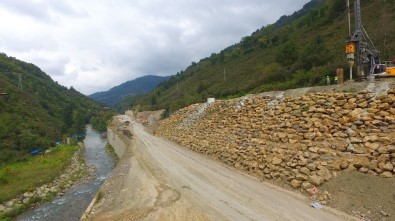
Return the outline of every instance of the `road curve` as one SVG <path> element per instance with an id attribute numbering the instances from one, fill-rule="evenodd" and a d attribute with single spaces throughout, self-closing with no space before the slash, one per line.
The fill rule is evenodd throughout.
<path id="1" fill-rule="evenodd" d="M 136 140 L 136 149 L 150 166 L 151 175 L 161 182 L 169 186 L 179 194 L 174 199 L 180 199 L 198 210 L 203 212 L 205 219 L 212 220 L 236 220 L 240 221 L 247 220 L 277 220 L 289 220 L 296 221 L 317 220 L 326 221 L 348 220 L 353 219 L 348 216 L 339 212 L 333 213 L 333 210 L 323 209 L 318 210 L 309 206 L 309 202 L 296 194 L 276 187 L 270 184 L 260 182 L 255 179 L 228 168 L 215 161 L 206 158 L 200 154 L 187 150 L 174 143 L 147 133 L 140 124 L 135 123 L 133 128 Z"/>

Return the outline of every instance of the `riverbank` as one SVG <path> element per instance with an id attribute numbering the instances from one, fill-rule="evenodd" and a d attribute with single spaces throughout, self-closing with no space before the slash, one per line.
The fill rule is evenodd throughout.
<path id="1" fill-rule="evenodd" d="M 122 186 L 125 182 L 122 180 L 129 171 L 131 167 L 130 163 L 131 151 L 134 147 L 133 132 L 132 125 L 130 125 L 130 120 L 128 116 L 122 115 L 124 116 L 118 116 L 113 118 L 111 123 L 107 129 L 107 135 L 108 143 L 105 150 L 110 153 L 117 163 L 111 173 L 93 199 L 80 220 L 92 220 L 95 216 L 97 212 L 109 209 L 109 211 L 113 209 L 112 205 L 116 205 L 118 206 L 123 202 L 129 200 L 124 200 L 124 193 L 114 190 L 126 189 Z"/>
<path id="2" fill-rule="evenodd" d="M 74 146 L 64 146 L 52 148 L 50 153 L 40 156 L 34 157 L 28 161 L 23 163 L 19 163 L 17 166 L 13 165 L 6 166 L 3 173 L 11 173 L 13 180 L 17 179 L 18 183 L 16 184 L 10 181 L 9 186 L 1 189 L 5 191 L 11 188 L 16 196 L 0 204 L 0 220 L 7 220 L 18 215 L 27 209 L 34 207 L 44 202 L 50 201 L 56 197 L 63 196 L 68 189 L 75 183 L 85 179 L 89 179 L 89 175 L 93 168 L 90 168 L 85 165 L 82 158 L 82 142 L 78 145 Z M 24 174 L 15 168 L 26 170 Z M 60 173 L 57 171 L 63 171 L 57 178 L 53 178 Z M 19 191 L 23 193 L 18 194 Z"/>
<path id="3" fill-rule="evenodd" d="M 63 195 L 50 202 L 45 203 L 27 211 L 15 219 L 18 221 L 49 221 L 56 220 L 79 221 L 84 212 L 94 197 L 97 191 L 113 168 L 114 164 L 114 159 L 106 152 L 105 147 L 107 143 L 107 139 L 100 133 L 92 129 L 91 125 L 87 125 L 86 135 L 84 141 L 84 148 L 82 149 L 81 158 L 83 158 L 85 167 L 94 168 L 88 171 L 90 176 L 87 179 L 83 178 L 81 182 L 76 183 L 69 188 Z"/>

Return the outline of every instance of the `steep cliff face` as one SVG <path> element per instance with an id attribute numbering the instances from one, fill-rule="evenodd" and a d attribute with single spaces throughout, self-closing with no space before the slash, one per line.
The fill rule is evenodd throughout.
<path id="1" fill-rule="evenodd" d="M 395 176 L 395 84 L 392 80 L 387 82 L 366 84 L 365 89 L 355 93 L 342 92 L 342 88 L 336 86 L 332 89 L 340 92 L 323 92 L 305 93 L 307 89 L 282 93 L 268 93 L 231 100 L 220 100 L 210 104 L 195 104 L 180 110 L 161 122 L 156 132 L 159 135 L 174 141 L 189 149 L 206 154 L 215 159 L 263 179 L 272 179 L 281 180 L 296 188 L 307 191 L 313 185 L 318 186 L 338 175 L 340 171 L 350 168 L 356 169 L 362 173 L 373 174 L 383 178 L 390 178 Z"/>

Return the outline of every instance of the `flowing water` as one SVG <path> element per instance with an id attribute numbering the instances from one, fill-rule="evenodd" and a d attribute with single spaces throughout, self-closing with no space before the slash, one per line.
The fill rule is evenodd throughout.
<path id="1" fill-rule="evenodd" d="M 79 220 L 102 184 L 114 166 L 114 161 L 111 156 L 106 153 L 105 148 L 107 140 L 101 137 L 99 133 L 93 130 L 88 124 L 86 137 L 84 141 L 84 149 L 83 156 L 87 165 L 93 165 L 96 169 L 96 178 L 89 181 L 74 185 L 67 191 L 65 195 L 54 200 L 27 211 L 18 217 L 17 220 L 22 221 L 41 221 L 64 220 L 70 221 Z"/>

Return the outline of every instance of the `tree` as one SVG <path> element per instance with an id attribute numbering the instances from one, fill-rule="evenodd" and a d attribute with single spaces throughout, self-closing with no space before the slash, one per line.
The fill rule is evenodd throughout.
<path id="1" fill-rule="evenodd" d="M 320 36 L 317 36 L 314 42 L 311 43 L 306 46 L 303 51 L 300 58 L 301 61 L 303 66 L 302 68 L 306 70 L 310 70 L 313 67 L 318 67 L 323 65 L 327 63 L 331 56 L 328 49 L 326 45 L 322 40 Z"/>
<path id="2" fill-rule="evenodd" d="M 63 120 L 62 133 L 66 133 L 68 130 L 68 129 L 72 127 L 73 123 L 73 106 L 71 105 L 67 105 L 63 112 Z"/>
<path id="3" fill-rule="evenodd" d="M 291 65 L 296 62 L 299 56 L 298 48 L 294 42 L 288 42 L 280 47 L 276 54 L 276 61 L 281 64 L 285 66 L 287 66 Z"/>
<path id="4" fill-rule="evenodd" d="M 157 100 L 156 95 L 153 95 L 151 99 L 151 105 L 153 108 L 154 110 L 156 108 L 157 104 Z"/>

